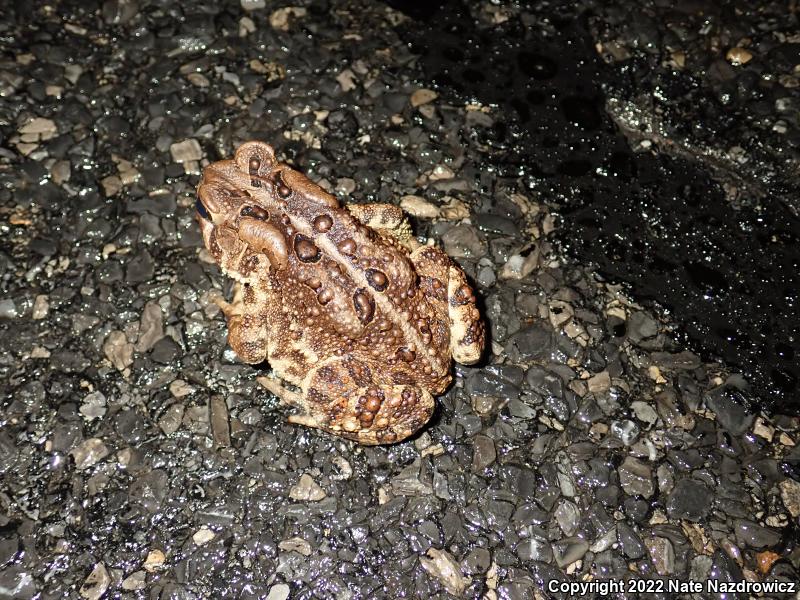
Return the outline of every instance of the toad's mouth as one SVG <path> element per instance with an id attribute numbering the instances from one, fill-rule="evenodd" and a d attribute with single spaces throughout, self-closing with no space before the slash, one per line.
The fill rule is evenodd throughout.
<path id="1" fill-rule="evenodd" d="M 195 214 L 195 218 L 198 223 L 206 247 L 208 248 L 211 234 L 215 227 L 211 219 L 209 214 L 198 198 L 196 205 L 197 211 Z M 204 207 L 201 212 L 200 207 Z"/>

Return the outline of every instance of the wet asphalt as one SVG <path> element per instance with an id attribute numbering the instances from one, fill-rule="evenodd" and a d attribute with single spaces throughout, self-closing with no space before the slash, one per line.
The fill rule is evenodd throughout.
<path id="1" fill-rule="evenodd" d="M 796 14 L 788 3 L 652 2 L 410 5 L 321 1 L 287 7 L 259 0 L 185 3 L 109 0 L 8 5 L 0 29 L 0 594 L 14 598 L 511 598 L 566 597 L 548 590 L 553 580 L 797 582 L 800 505 L 800 422 L 797 415 L 797 131 L 798 41 Z M 254 380 L 269 367 L 241 364 L 226 344 L 226 325 L 212 298 L 230 294 L 231 281 L 204 258 L 194 216 L 194 192 L 203 164 L 225 157 L 247 138 L 267 141 L 289 162 L 346 202 L 398 202 L 411 212 L 417 234 L 434 239 L 466 270 L 476 288 L 491 337 L 484 361 L 475 367 L 456 367 L 457 381 L 440 399 L 436 418 L 414 440 L 392 446 L 367 448 L 286 423 L 287 410 Z M 609 594 L 619 598 L 670 598 L 655 590 Z M 705 590 L 695 598 L 722 598 Z"/>

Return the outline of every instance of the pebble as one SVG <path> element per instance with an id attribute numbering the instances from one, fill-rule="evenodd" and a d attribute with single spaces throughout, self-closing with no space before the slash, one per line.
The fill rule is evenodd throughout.
<path id="1" fill-rule="evenodd" d="M 148 282 L 153 278 L 155 271 L 155 265 L 152 257 L 147 250 L 143 250 L 127 262 L 126 277 L 127 284 L 135 284 Z"/>
<path id="2" fill-rule="evenodd" d="M 339 472 L 336 474 L 332 475 L 332 478 L 338 480 L 347 480 L 351 478 L 353 474 L 353 470 L 351 464 L 344 457 L 340 456 L 336 456 L 332 459 L 332 463 L 338 468 Z"/>
<path id="3" fill-rule="evenodd" d="M 209 423 L 210 413 L 208 405 L 204 404 L 202 405 L 196 405 L 186 406 L 182 423 L 186 427 L 192 432 L 203 435 L 209 435 Z"/>
<path id="4" fill-rule="evenodd" d="M 13 319 L 18 317 L 17 309 L 13 300 L 9 299 L 2 299 L 0 302 L 0 319 Z"/>
<path id="5" fill-rule="evenodd" d="M 169 407 L 165 413 L 158 420 L 158 425 L 165 435 L 170 435 L 176 432 L 180 428 L 184 414 L 184 406 L 180 403 L 176 403 Z"/>
<path id="6" fill-rule="evenodd" d="M 350 69 L 345 69 L 337 75 L 336 79 L 342 91 L 342 92 L 346 93 L 356 88 L 357 86 L 356 82 L 357 78 L 354 72 Z"/>
<path id="7" fill-rule="evenodd" d="M 640 495 L 646 498 L 650 498 L 653 494 L 655 490 L 650 466 L 646 463 L 629 455 L 618 469 L 620 483 L 625 492 L 632 496 Z"/>
<path id="8" fill-rule="evenodd" d="M 289 30 L 292 19 L 299 19 L 306 16 L 307 12 L 306 8 L 295 6 L 289 6 L 287 7 L 280 8 L 271 13 L 269 18 L 270 26 L 274 29 L 281 31 L 287 31 Z M 263 0 L 258 0 L 259 3 L 263 4 Z M 263 8 L 263 5 L 256 8 Z"/>
<path id="9" fill-rule="evenodd" d="M 540 323 L 527 327 L 516 333 L 511 337 L 505 347 L 505 351 L 511 359 L 517 362 L 531 362 L 539 360 L 545 360 L 549 358 L 554 348 L 552 329 Z"/>
<path id="10" fill-rule="evenodd" d="M 705 483 L 689 478 L 684 478 L 677 481 L 667 500 L 667 513 L 672 519 L 698 522 L 705 518 L 711 509 L 713 501 L 713 492 Z"/>
<path id="11" fill-rule="evenodd" d="M 145 305 L 139 324 L 139 331 L 137 340 L 135 346 L 136 351 L 142 353 L 152 349 L 156 342 L 164 337 L 163 319 L 163 315 L 161 307 L 156 301 L 150 301 Z"/>
<path id="12" fill-rule="evenodd" d="M 212 395 L 209 401 L 210 421 L 213 443 L 218 447 L 230 447 L 231 445 L 229 416 L 227 404 L 224 397 L 220 395 Z"/>
<path id="13" fill-rule="evenodd" d="M 458 221 L 466 218 L 470 215 L 469 210 L 465 203 L 457 198 L 449 196 L 445 196 L 442 200 L 442 205 L 440 209 L 440 215 L 441 219 L 449 221 Z"/>
<path id="14" fill-rule="evenodd" d="M 111 583 L 111 578 L 104 564 L 101 562 L 96 564 L 92 571 L 84 582 L 79 591 L 80 596 L 88 600 L 99 600 L 107 591 Z"/>
<path id="15" fill-rule="evenodd" d="M 616 529 L 613 527 L 597 539 L 595 541 L 589 548 L 590 552 L 595 554 L 599 554 L 611 548 L 617 541 L 617 534 Z"/>
<path id="16" fill-rule="evenodd" d="M 87 469 L 108 456 L 109 450 L 100 438 L 90 438 L 85 440 L 70 452 L 75 462 L 75 466 L 77 470 L 83 470 Z"/>
<path id="17" fill-rule="evenodd" d="M 641 401 L 635 401 L 631 403 L 631 409 L 634 413 L 637 419 L 649 425 L 654 425 L 658 419 L 658 415 L 655 409 L 648 403 Z"/>
<path id="18" fill-rule="evenodd" d="M 282 583 L 271 586 L 265 600 L 287 600 L 290 596 L 291 588 L 287 585 Z"/>
<path id="19" fill-rule="evenodd" d="M 165 564 L 166 557 L 163 551 L 159 549 L 154 549 L 149 552 L 144 562 L 143 567 L 146 572 L 151 573 L 159 570 Z"/>
<path id="20" fill-rule="evenodd" d="M 538 245 L 533 245 L 523 253 L 511 255 L 503 265 L 498 275 L 500 279 L 524 279 L 534 271 L 539 265 L 541 256 Z"/>
<path id="21" fill-rule="evenodd" d="M 477 281 L 480 286 L 484 288 L 488 288 L 492 286 L 495 282 L 497 278 L 494 271 L 491 267 L 486 266 L 482 268 L 479 272 L 477 277 Z"/>
<path id="22" fill-rule="evenodd" d="M 644 556 L 647 550 L 638 534 L 626 522 L 622 521 L 617 524 L 616 530 L 619 542 L 622 550 L 626 557 L 632 560 L 636 560 Z"/>
<path id="23" fill-rule="evenodd" d="M 610 428 L 610 432 L 624 444 L 627 446 L 631 446 L 639 436 L 640 432 L 639 426 L 631 420 L 626 419 L 624 420 L 612 421 Z"/>
<path id="24" fill-rule="evenodd" d="M 201 74 L 197 73 L 189 73 L 186 77 L 189 82 L 197 87 L 202 88 L 208 88 L 210 85 L 210 81 L 206 77 Z M 185 162 L 183 161 L 175 161 L 178 162 Z"/>
<path id="25" fill-rule="evenodd" d="M 772 529 L 764 527 L 752 521 L 745 519 L 737 519 L 735 523 L 734 529 L 736 537 L 738 543 L 746 545 L 752 548 L 760 549 L 774 547 L 781 540 L 781 535 L 776 531 Z"/>
<path id="26" fill-rule="evenodd" d="M 182 349 L 172 337 L 165 336 L 158 340 L 153 346 L 150 356 L 154 362 L 165 365 L 171 365 L 175 363 L 182 353 Z"/>
<path id="27" fill-rule="evenodd" d="M 136 571 L 121 581 L 121 585 L 122 590 L 131 591 L 143 590 L 146 586 L 146 571 Z"/>
<path id="28" fill-rule="evenodd" d="M 463 571 L 467 574 L 485 574 L 491 565 L 491 554 L 487 549 L 478 547 L 471 550 L 465 558 L 462 564 Z"/>
<path id="29" fill-rule="evenodd" d="M 410 97 L 410 102 L 412 107 L 416 108 L 422 105 L 427 104 L 433 101 L 438 97 L 438 93 L 432 90 L 424 88 L 420 88 L 413 92 Z"/>
<path id="30" fill-rule="evenodd" d="M 440 164 L 435 166 L 428 176 L 429 181 L 434 182 L 444 180 L 449 180 L 454 178 L 455 174 L 452 169 L 445 165 Z"/>
<path id="31" fill-rule="evenodd" d="M 475 216 L 474 222 L 481 231 L 499 234 L 514 237 L 519 235 L 519 229 L 515 221 L 509 218 L 497 215 L 486 213 L 480 213 Z"/>
<path id="32" fill-rule="evenodd" d="M 401 198 L 400 205 L 405 212 L 413 216 L 424 219 L 433 219 L 441 217 L 441 211 L 440 207 L 420 196 L 410 195 L 406 195 Z"/>
<path id="33" fill-rule="evenodd" d="M 79 412 L 89 421 L 102 417 L 106 412 L 106 398 L 100 391 L 96 391 L 85 396 L 81 405 Z"/>
<path id="34" fill-rule="evenodd" d="M 115 175 L 111 175 L 102 179 L 100 182 L 104 192 L 105 196 L 110 198 L 116 196 L 123 188 L 123 184 L 120 178 Z"/>
<path id="35" fill-rule="evenodd" d="M 467 587 L 472 582 L 469 578 L 461 574 L 460 567 L 451 554 L 445 551 L 433 547 L 428 549 L 425 557 L 420 557 L 420 563 L 425 571 L 440 582 L 449 593 L 455 596 L 459 596 L 463 595 Z"/>
<path id="36" fill-rule="evenodd" d="M 248 11 L 248 12 L 263 9 L 266 7 L 266 0 L 240 0 L 240 4 L 243 10 Z"/>
<path id="37" fill-rule="evenodd" d="M 473 441 L 474 447 L 472 463 L 472 470 L 477 473 L 481 473 L 489 466 L 495 462 L 497 455 L 494 441 L 489 437 L 482 435 L 477 435 Z"/>
<path id="38" fill-rule="evenodd" d="M 294 537 L 289 539 L 281 541 L 278 545 L 279 548 L 287 552 L 296 552 L 303 556 L 310 556 L 312 553 L 312 548 L 310 543 L 304 539 L 299 537 Z"/>
<path id="39" fill-rule="evenodd" d="M 206 544 L 215 538 L 216 536 L 215 532 L 205 527 L 202 527 L 193 534 L 192 539 L 197 546 L 201 546 Z"/>
<path id="40" fill-rule="evenodd" d="M 580 513 L 576 504 L 567 500 L 563 500 L 558 506 L 555 512 L 555 518 L 565 535 L 570 536 L 575 534 L 580 520 Z"/>
<path id="41" fill-rule="evenodd" d="M 533 561 L 549 563 L 553 560 L 553 552 L 550 543 L 543 539 L 536 537 L 530 537 L 519 542 L 514 550 L 521 560 L 526 561 Z"/>
<path id="42" fill-rule="evenodd" d="M 31 358 L 49 358 L 51 355 L 50 351 L 40 346 L 35 346 L 31 352 Z"/>
<path id="43" fill-rule="evenodd" d="M 633 343 L 638 344 L 657 335 L 659 331 L 659 325 L 657 321 L 649 315 L 643 312 L 634 312 L 628 319 L 627 334 Z"/>
<path id="44" fill-rule="evenodd" d="M 308 473 L 305 473 L 300 476 L 299 481 L 289 490 L 289 498 L 303 502 L 316 502 L 324 499 L 327 495 L 323 488 L 318 485 Z"/>
<path id="45" fill-rule="evenodd" d="M 744 48 L 738 47 L 734 47 L 729 49 L 726 55 L 726 59 L 734 66 L 739 66 L 747 63 L 753 58 L 753 54 Z"/>
<path id="46" fill-rule="evenodd" d="M 497 408 L 505 404 L 506 401 L 518 397 L 520 392 L 519 386 L 504 376 L 502 372 L 492 372 L 488 370 L 475 370 L 468 378 L 466 382 L 466 388 L 473 401 L 477 398 L 483 399 L 486 398 L 490 399 L 491 405 Z"/>
<path id="47" fill-rule="evenodd" d="M 794 518 L 800 517 L 800 482 L 786 478 L 779 485 L 782 501 L 789 513 Z"/>
<path id="48" fill-rule="evenodd" d="M 170 145 L 169 150 L 173 161 L 177 163 L 184 163 L 201 160 L 204 156 L 202 149 L 199 143 L 196 139 L 190 138 Z"/>
<path id="49" fill-rule="evenodd" d="M 704 397 L 707 407 L 714 412 L 716 419 L 722 427 L 734 435 L 740 435 L 749 430 L 755 417 L 746 407 L 747 400 L 745 395 L 742 391 L 727 385 L 721 385 L 707 392 Z"/>
<path id="50" fill-rule="evenodd" d="M 111 331 L 103 343 L 103 352 L 106 357 L 118 371 L 123 371 L 133 363 L 134 346 L 127 339 L 124 332 L 120 331 Z"/>
<path id="51" fill-rule="evenodd" d="M 23 137 L 23 141 L 45 141 L 51 139 L 58 133 L 58 129 L 56 123 L 50 119 L 39 117 L 35 117 L 24 123 L 19 129 L 19 133 Z"/>
<path id="52" fill-rule="evenodd" d="M 181 379 L 176 379 L 170 383 L 169 388 L 170 393 L 173 397 L 178 399 L 183 398 L 192 394 L 195 392 L 195 388 L 190 385 L 185 381 Z"/>
<path id="53" fill-rule="evenodd" d="M 108 0 L 103 3 L 101 13 L 105 22 L 112 25 L 123 25 L 127 23 L 139 13 L 140 7 L 138 2 L 134 0 Z"/>
<path id="54" fill-rule="evenodd" d="M 611 378 L 608 371 L 603 371 L 594 375 L 587 380 L 587 387 L 589 392 L 594 393 L 601 393 L 607 391 L 611 385 Z"/>
<path id="55" fill-rule="evenodd" d="M 651 354 L 651 358 L 654 364 L 666 370 L 674 371 L 679 370 L 691 371 L 697 368 L 701 365 L 701 359 L 695 354 L 687 350 L 676 353 L 660 352 L 655 352 Z"/>
<path id="56" fill-rule="evenodd" d="M 559 567 L 564 568 L 583 558 L 589 550 L 589 544 L 583 538 L 576 536 L 572 536 L 559 539 L 553 542 L 551 546 L 556 563 Z"/>
<path id="57" fill-rule="evenodd" d="M 336 182 L 335 190 L 337 194 L 344 196 L 348 196 L 352 194 L 356 189 L 356 182 L 351 178 L 339 178 Z"/>
<path id="58" fill-rule="evenodd" d="M 668 539 L 664 537 L 653 537 L 648 539 L 645 543 L 656 571 L 660 576 L 667 576 L 674 573 L 675 569 L 675 551 L 672 542 Z"/>
<path id="59" fill-rule="evenodd" d="M 31 318 L 35 320 L 39 320 L 43 319 L 48 315 L 49 311 L 49 304 L 47 295 L 40 294 L 36 296 L 33 307 L 32 311 Z"/>
<path id="60" fill-rule="evenodd" d="M 763 418 L 759 416 L 756 418 L 755 423 L 753 427 L 753 433 L 758 436 L 770 442 L 772 441 L 775 432 L 775 428 L 765 422 Z"/>
<path id="61" fill-rule="evenodd" d="M 486 253 L 486 246 L 477 233 L 475 229 L 470 225 L 462 223 L 451 228 L 442 236 L 442 242 L 446 253 L 453 258 L 478 258 L 482 256 Z"/>

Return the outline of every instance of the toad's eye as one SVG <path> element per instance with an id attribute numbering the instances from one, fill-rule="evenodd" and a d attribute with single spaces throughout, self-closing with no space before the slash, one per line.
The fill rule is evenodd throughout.
<path id="1" fill-rule="evenodd" d="M 253 206 L 244 206 L 240 211 L 240 215 L 243 217 L 251 217 L 263 221 L 269 220 L 269 213 L 261 207 Z"/>
<path id="2" fill-rule="evenodd" d="M 211 219 L 210 215 L 208 211 L 203 203 L 199 197 L 198 197 L 195 205 L 197 213 L 204 219 L 210 221 Z"/>
<path id="3" fill-rule="evenodd" d="M 277 172 L 273 177 L 273 181 L 276 191 L 280 198 L 285 200 L 291 195 L 292 191 L 290 187 L 286 185 L 286 184 L 283 180 L 281 173 Z"/>

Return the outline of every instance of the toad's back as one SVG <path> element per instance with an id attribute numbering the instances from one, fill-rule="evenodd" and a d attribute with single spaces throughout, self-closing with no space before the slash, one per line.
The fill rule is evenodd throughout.
<path id="1" fill-rule="evenodd" d="M 420 276 L 409 258 L 409 249 L 386 228 L 378 231 L 360 222 L 334 198 L 299 173 L 283 165 L 276 165 L 270 148 L 256 144 L 247 156 L 216 163 L 206 169 L 200 191 L 201 198 L 224 196 L 227 207 L 220 224 L 248 245 L 225 269 L 246 279 L 244 302 L 262 305 L 257 314 L 269 331 L 268 360 L 287 379 L 297 385 L 315 364 L 335 356 L 357 356 L 371 369 L 373 380 L 389 383 L 419 382 L 434 390 L 444 389 L 449 381 L 449 331 L 446 284 L 433 273 Z M 384 216 L 390 226 L 399 221 L 397 213 Z M 370 223 L 380 225 L 382 215 L 370 215 Z M 444 255 L 440 267 L 446 271 L 449 260 Z"/>

